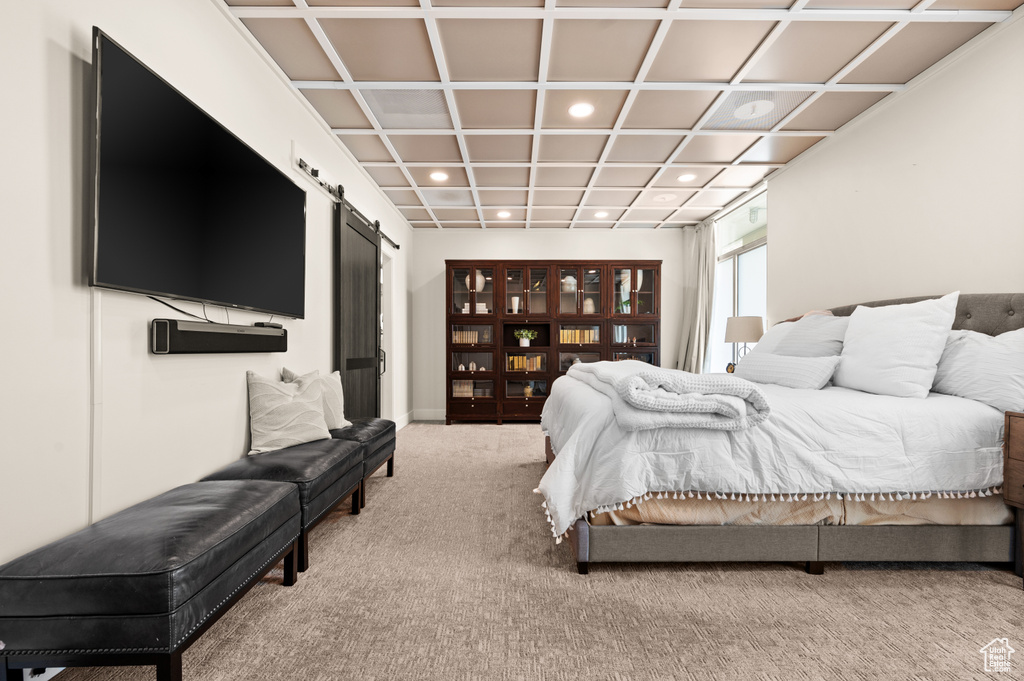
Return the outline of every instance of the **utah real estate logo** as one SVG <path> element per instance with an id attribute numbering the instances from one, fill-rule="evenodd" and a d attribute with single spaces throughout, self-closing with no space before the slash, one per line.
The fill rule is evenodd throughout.
<path id="1" fill-rule="evenodd" d="M 1015 651 L 1009 644 L 1008 638 L 995 638 L 978 651 L 984 655 L 984 672 L 1010 672 L 1011 656 Z"/>

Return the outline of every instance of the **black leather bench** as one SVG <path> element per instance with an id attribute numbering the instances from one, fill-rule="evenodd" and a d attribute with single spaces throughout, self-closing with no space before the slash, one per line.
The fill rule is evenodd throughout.
<path id="1" fill-rule="evenodd" d="M 351 494 L 353 515 L 359 513 L 365 448 L 360 442 L 337 439 L 324 439 L 278 450 L 245 457 L 207 476 L 202 480 L 268 480 L 293 483 L 299 491 L 301 512 L 301 531 L 298 543 L 298 571 L 306 571 L 309 563 L 308 533 L 330 511 Z"/>
<path id="2" fill-rule="evenodd" d="M 21 680 L 25 668 L 91 666 L 156 665 L 158 681 L 180 681 L 182 653 L 284 556 L 286 587 L 296 580 L 295 548 L 300 531 L 299 491 L 294 484 L 259 481 L 195 482 L 172 490 L 110 516 L 85 529 L 0 566 L 0 681 Z"/>
<path id="3" fill-rule="evenodd" d="M 365 506 L 366 498 L 365 480 L 387 462 L 386 477 L 394 477 L 394 454 L 396 450 L 396 424 L 391 420 L 367 417 L 356 417 L 351 419 L 352 425 L 347 427 L 330 431 L 332 438 L 358 442 L 365 445 L 366 451 L 364 459 L 363 485 L 361 487 L 360 506 Z"/>

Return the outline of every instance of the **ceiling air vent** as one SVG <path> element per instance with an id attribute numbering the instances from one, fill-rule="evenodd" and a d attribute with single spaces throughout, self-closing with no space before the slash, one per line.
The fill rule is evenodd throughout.
<path id="1" fill-rule="evenodd" d="M 415 90 L 406 89 L 380 90 L 363 89 L 362 94 L 375 117 L 382 127 L 386 129 L 449 129 L 453 127 L 443 92 L 431 89 Z"/>
<path id="2" fill-rule="evenodd" d="M 723 130 L 769 130 L 785 117 L 812 93 L 805 91 L 739 91 L 731 93 L 709 119 L 703 128 Z"/>

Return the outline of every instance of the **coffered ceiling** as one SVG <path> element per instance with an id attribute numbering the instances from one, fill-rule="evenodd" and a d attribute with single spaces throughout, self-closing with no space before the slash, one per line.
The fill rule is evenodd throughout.
<path id="1" fill-rule="evenodd" d="M 225 0 L 234 14 L 413 225 L 419 228 L 662 228 L 692 224 L 713 215 L 760 184 L 764 178 L 882 99 L 904 89 L 908 81 L 995 23 L 1006 20 L 1022 0 Z"/>

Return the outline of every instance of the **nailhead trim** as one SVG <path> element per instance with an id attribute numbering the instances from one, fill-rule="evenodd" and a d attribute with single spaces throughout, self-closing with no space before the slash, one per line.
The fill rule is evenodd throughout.
<path id="1" fill-rule="evenodd" d="M 156 652 L 168 653 L 175 649 L 189 636 L 214 614 L 235 594 L 250 583 L 261 571 L 273 562 L 280 558 L 280 554 L 275 558 L 271 558 L 258 568 L 240 585 L 212 609 L 207 612 L 198 623 L 194 626 L 170 648 L 117 648 L 83 649 L 37 650 L 18 650 L 0 651 L 0 657 L 8 657 L 30 655 L 58 655 L 91 654 L 142 653 Z M 279 551 L 283 550 L 296 541 L 299 535 L 295 534 L 287 543 L 283 545 Z"/>

